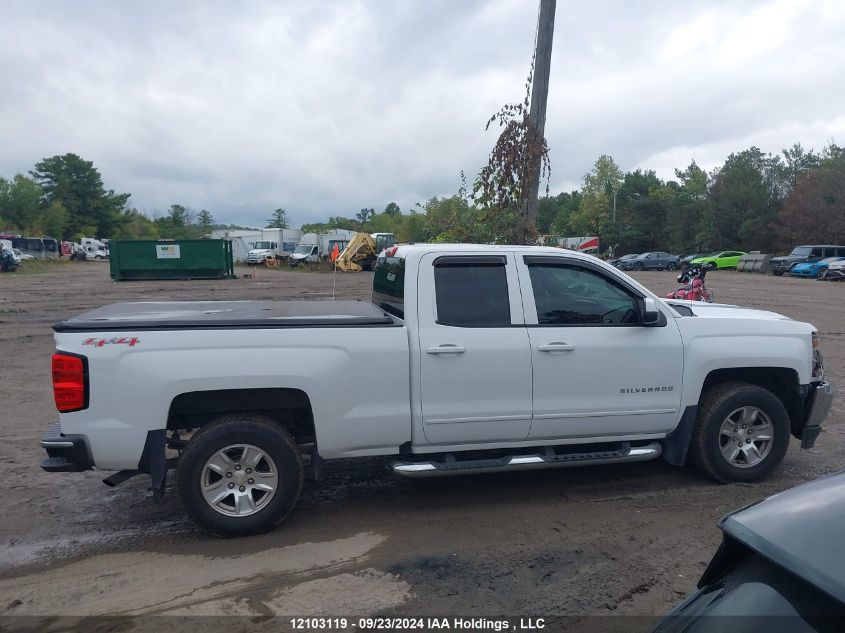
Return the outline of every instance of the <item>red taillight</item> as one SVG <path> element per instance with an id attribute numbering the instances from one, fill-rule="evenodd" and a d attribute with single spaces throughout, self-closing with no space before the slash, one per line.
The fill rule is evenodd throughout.
<path id="1" fill-rule="evenodd" d="M 385 257 L 394 257 L 398 249 L 398 246 L 394 246 L 385 250 Z"/>
<path id="2" fill-rule="evenodd" d="M 87 380 L 85 360 L 81 357 L 61 353 L 57 353 L 52 356 L 52 373 L 54 397 L 55 403 L 59 412 L 69 412 L 81 410 L 87 407 Z"/>

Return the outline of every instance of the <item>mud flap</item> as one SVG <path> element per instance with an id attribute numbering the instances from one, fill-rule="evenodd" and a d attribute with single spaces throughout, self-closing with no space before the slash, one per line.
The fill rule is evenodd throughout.
<path id="1" fill-rule="evenodd" d="M 688 451 L 697 415 L 697 406 L 693 405 L 686 408 L 682 417 L 675 429 L 669 433 L 664 441 L 662 458 L 671 465 L 680 467 L 685 465 Z"/>
<path id="2" fill-rule="evenodd" d="M 138 466 L 138 471 L 151 475 L 151 485 L 154 502 L 160 502 L 164 495 L 167 471 L 169 466 L 165 451 L 166 445 L 166 428 L 148 431 L 143 451 Z"/>

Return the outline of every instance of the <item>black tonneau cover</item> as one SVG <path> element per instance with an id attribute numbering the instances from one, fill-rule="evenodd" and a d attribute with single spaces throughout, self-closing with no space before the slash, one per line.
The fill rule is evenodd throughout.
<path id="1" fill-rule="evenodd" d="M 82 332 L 216 329 L 257 329 L 323 327 L 382 327 L 398 325 L 396 321 L 373 304 L 360 301 L 193 301 L 189 302 L 134 302 L 108 305 L 55 324 L 53 328 L 55 332 Z"/>

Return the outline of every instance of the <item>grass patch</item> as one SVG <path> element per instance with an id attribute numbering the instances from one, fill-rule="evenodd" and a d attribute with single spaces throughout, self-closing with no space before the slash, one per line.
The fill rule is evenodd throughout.
<path id="1" fill-rule="evenodd" d="M 26 260 L 22 262 L 13 274 L 46 274 L 60 269 L 65 266 L 74 265 L 83 265 L 83 262 L 71 262 L 68 258 L 64 257 L 62 258 L 54 258 L 42 260 L 38 259 Z"/>
<path id="2" fill-rule="evenodd" d="M 278 271 L 293 273 L 329 273 L 333 272 L 333 265 L 329 262 L 322 262 L 314 264 L 304 265 L 299 265 L 292 267 L 283 262 L 277 267 L 269 267 L 261 265 L 255 266 L 248 266 L 244 264 L 238 264 L 235 266 L 236 274 L 240 275 L 244 273 L 265 272 L 280 272 Z M 344 272 L 338 270 L 338 274 Z"/>

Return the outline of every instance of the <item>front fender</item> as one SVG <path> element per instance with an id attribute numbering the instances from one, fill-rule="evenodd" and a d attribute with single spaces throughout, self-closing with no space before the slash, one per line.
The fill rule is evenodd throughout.
<path id="1" fill-rule="evenodd" d="M 784 319 L 764 318 L 726 318 L 686 317 L 677 320 L 684 341 L 685 355 L 683 386 L 683 406 L 694 406 L 698 404 L 707 377 L 711 372 L 722 369 L 761 368 L 776 368 L 793 370 L 796 374 L 799 384 L 809 384 L 812 379 L 812 325 Z"/>

